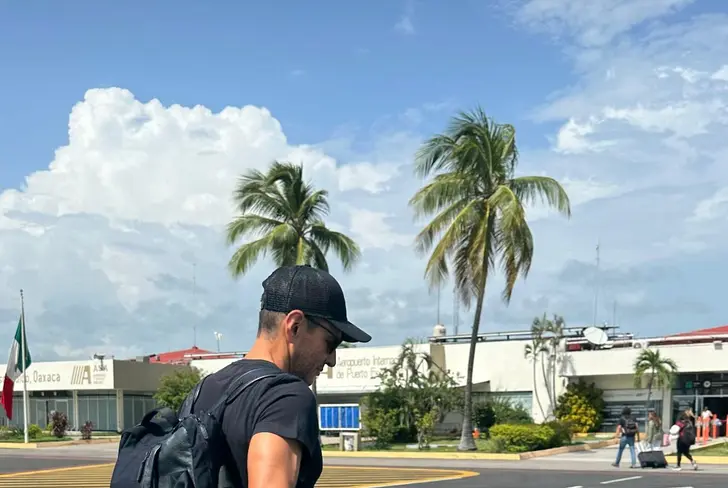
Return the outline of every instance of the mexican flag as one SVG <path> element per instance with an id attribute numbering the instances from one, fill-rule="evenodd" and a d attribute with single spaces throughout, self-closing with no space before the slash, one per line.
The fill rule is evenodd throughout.
<path id="1" fill-rule="evenodd" d="M 13 396 L 14 386 L 16 381 L 23 373 L 23 362 L 21 354 L 21 342 L 23 339 L 23 322 L 21 315 L 10 350 L 0 400 L 6 412 L 8 419 L 12 419 Z M 26 340 L 24 345 L 25 353 L 25 370 L 31 365 L 31 358 Z"/>

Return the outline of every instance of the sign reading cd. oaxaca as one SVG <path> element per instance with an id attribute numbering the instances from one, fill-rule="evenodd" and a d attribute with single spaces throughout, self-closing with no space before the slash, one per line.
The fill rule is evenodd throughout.
<path id="1" fill-rule="evenodd" d="M 98 361 L 75 361 L 73 362 L 45 363 L 35 363 L 30 366 L 26 374 L 18 378 L 18 388 L 22 388 L 23 382 L 27 382 L 28 391 L 65 390 L 100 390 L 113 389 L 113 361 L 102 363 Z"/>

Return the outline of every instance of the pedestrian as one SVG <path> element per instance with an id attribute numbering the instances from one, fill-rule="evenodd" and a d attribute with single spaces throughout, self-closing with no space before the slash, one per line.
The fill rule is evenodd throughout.
<path id="1" fill-rule="evenodd" d="M 690 447 L 695 443 L 696 435 L 694 416 L 691 418 L 688 412 L 684 412 L 679 418 L 675 425 L 679 428 L 678 434 L 676 442 L 677 462 L 675 470 L 680 471 L 682 458 L 684 456 L 690 461 L 694 470 L 698 470 L 698 465 L 694 460 L 690 452 Z"/>
<path id="2" fill-rule="evenodd" d="M 661 421 L 659 417 L 654 410 L 649 410 L 646 430 L 645 435 L 646 439 L 645 440 L 648 445 L 652 450 L 661 448 L 663 443 L 663 433 Z"/>
<path id="3" fill-rule="evenodd" d="M 630 452 L 631 460 L 631 468 L 636 468 L 637 464 L 635 448 L 635 440 L 639 443 L 639 430 L 636 421 L 632 415 L 630 407 L 624 407 L 622 411 L 622 415 L 618 423 L 615 435 L 619 440 L 617 455 L 616 459 L 612 466 L 619 467 L 624 449 L 628 447 Z"/>
<path id="4" fill-rule="evenodd" d="M 344 294 L 339 284 L 328 272 L 308 266 L 286 266 L 276 270 L 264 281 L 256 340 L 245 357 L 210 375 L 205 380 L 195 408 L 209 408 L 233 380 L 256 368 L 265 367 L 277 372 L 291 373 L 294 379 L 287 375 L 279 379 L 275 377 L 258 382 L 226 408 L 222 429 L 229 448 L 229 455 L 225 463 L 229 486 L 245 488 L 313 488 L 322 472 L 322 457 L 316 400 L 310 386 L 326 365 L 332 369 L 336 363 L 336 349 L 343 342 L 369 342 L 372 337 L 348 321 Z"/>

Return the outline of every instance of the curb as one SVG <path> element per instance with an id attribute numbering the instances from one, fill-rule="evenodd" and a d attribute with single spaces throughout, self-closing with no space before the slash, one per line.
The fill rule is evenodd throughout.
<path id="1" fill-rule="evenodd" d="M 103 444 L 112 443 L 118 443 L 121 437 L 103 437 L 94 439 L 86 440 L 80 439 L 65 441 L 28 442 L 27 444 L 22 442 L 0 442 L 0 449 L 35 449 L 70 446 L 77 445 Z"/>
<path id="2" fill-rule="evenodd" d="M 486 453 L 474 451 L 464 452 L 459 452 L 391 451 L 323 451 L 324 457 L 339 458 L 378 458 L 401 459 L 431 459 L 454 460 L 460 459 L 479 460 L 518 461 L 544 457 L 559 454 L 594 450 L 617 444 L 619 440 L 613 439 L 591 443 L 566 446 L 538 451 L 534 451 L 522 453 Z"/>
<path id="3" fill-rule="evenodd" d="M 348 458 L 379 458 L 402 459 L 441 459 L 448 460 L 454 459 L 499 460 L 505 460 L 516 461 L 521 459 L 521 454 L 495 453 L 461 452 L 426 452 L 418 451 L 414 452 L 396 451 L 323 451 L 323 457 Z"/>
<path id="4" fill-rule="evenodd" d="M 703 464 L 708 465 L 728 465 L 728 456 L 705 456 L 693 455 L 695 462 L 699 465 Z M 669 455 L 665 457 L 669 463 L 676 463 L 677 459 L 676 455 Z"/>

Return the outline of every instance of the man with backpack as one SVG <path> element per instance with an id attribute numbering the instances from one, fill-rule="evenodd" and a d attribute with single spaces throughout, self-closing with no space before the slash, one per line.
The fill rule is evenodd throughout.
<path id="1" fill-rule="evenodd" d="M 637 464 L 635 448 L 635 440 L 639 443 L 639 431 L 637 423 L 632 415 L 630 407 L 625 407 L 622 411 L 622 415 L 619 421 L 616 432 L 616 437 L 619 437 L 619 443 L 616 461 L 611 466 L 619 467 L 624 449 L 629 446 L 631 458 L 631 468 L 636 468 Z"/>
<path id="2" fill-rule="evenodd" d="M 154 410 L 139 425 L 123 433 L 110 488 L 154 488 L 158 487 L 195 488 L 313 488 L 323 469 L 316 400 L 309 387 L 325 366 L 334 367 L 336 363 L 336 350 L 341 342 L 369 342 L 372 337 L 348 321 L 344 294 L 338 282 L 327 272 L 307 266 L 290 266 L 277 269 L 264 281 L 257 338 L 245 357 L 204 378 L 187 399 L 178 413 Z"/>

